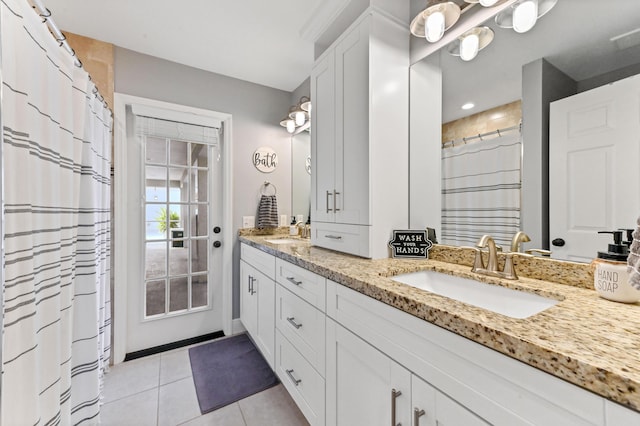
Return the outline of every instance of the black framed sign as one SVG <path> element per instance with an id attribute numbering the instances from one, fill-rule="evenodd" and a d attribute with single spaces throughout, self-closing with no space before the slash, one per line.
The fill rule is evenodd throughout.
<path id="1" fill-rule="evenodd" d="M 427 237 L 427 231 L 423 230 L 393 230 L 393 239 L 388 243 L 392 250 L 392 256 L 395 258 L 403 258 L 428 259 L 428 250 L 432 247 L 432 243 Z"/>

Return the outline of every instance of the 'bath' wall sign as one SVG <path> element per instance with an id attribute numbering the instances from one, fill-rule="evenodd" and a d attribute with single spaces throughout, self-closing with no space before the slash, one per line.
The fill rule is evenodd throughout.
<path id="1" fill-rule="evenodd" d="M 422 230 L 393 230 L 393 239 L 389 243 L 389 247 L 391 247 L 393 252 L 392 254 L 394 258 L 405 258 L 428 259 L 428 251 L 433 245 L 431 241 L 427 238 L 427 232 Z"/>
<path id="2" fill-rule="evenodd" d="M 266 173 L 271 173 L 276 169 L 277 165 L 277 154 L 272 148 L 268 147 L 259 147 L 253 154 L 253 163 L 256 168 L 261 172 Z"/>

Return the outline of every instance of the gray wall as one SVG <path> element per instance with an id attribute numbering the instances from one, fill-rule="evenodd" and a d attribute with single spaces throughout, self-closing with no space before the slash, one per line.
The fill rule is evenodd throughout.
<path id="1" fill-rule="evenodd" d="M 524 159 L 522 171 L 522 195 L 521 229 L 525 230 L 531 239 L 530 247 L 549 249 L 549 234 L 548 191 L 549 187 L 548 172 L 549 120 L 549 104 L 554 101 L 577 93 L 577 83 L 545 60 L 540 59 L 523 66 L 522 81 L 522 123 L 523 155 Z"/>
<path id="2" fill-rule="evenodd" d="M 290 176 L 291 165 L 290 154 L 290 135 L 278 124 L 291 105 L 291 93 L 208 72 L 121 48 L 115 47 L 115 92 L 232 114 L 233 120 L 232 138 L 233 196 L 233 230 L 235 236 L 242 225 L 242 215 L 255 216 L 262 183 L 269 179 L 277 188 L 279 213 L 290 216 L 291 195 Z M 261 146 L 269 146 L 277 152 L 279 160 L 278 168 L 270 174 L 263 174 L 253 167 L 251 160 L 254 150 Z M 234 237 L 233 264 L 233 318 L 239 317 L 239 241 Z"/>

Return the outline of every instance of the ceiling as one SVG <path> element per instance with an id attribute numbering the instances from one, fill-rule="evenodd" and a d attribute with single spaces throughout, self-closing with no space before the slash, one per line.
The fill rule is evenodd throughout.
<path id="1" fill-rule="evenodd" d="M 320 9 L 328 4 L 345 4 L 348 0 L 217 0 L 189 0 L 181 3 L 149 0 L 112 0 L 105 2 L 94 0 L 45 0 L 45 4 L 52 12 L 55 22 L 64 30 L 111 43 L 121 47 L 213 72 L 291 92 L 309 76 L 314 57 L 312 36 L 301 36 L 313 22 L 321 19 Z M 440 54 L 443 70 L 444 122 L 520 99 L 522 65 L 543 57 L 576 80 L 581 80 L 628 65 L 640 62 L 640 45 L 620 50 L 608 39 L 640 27 L 640 0 L 558 0 L 557 5 L 528 33 L 518 34 L 511 30 L 499 28 L 492 22 L 486 23 L 495 30 L 495 40 L 470 63 L 444 53 Z M 462 111 L 459 106 L 470 101 L 476 104 L 475 110 Z M 424 8 L 424 0 L 411 0 L 412 10 Z M 640 44 L 640 31 L 635 38 Z M 454 0 L 464 5 L 464 0 Z"/>
<path id="2" fill-rule="evenodd" d="M 498 28 L 492 20 L 486 24 L 495 30 L 494 42 L 479 53 L 473 61 L 465 62 L 441 50 L 440 59 L 443 70 L 443 123 L 497 106 L 521 99 L 522 66 L 542 57 L 578 82 L 626 66 L 640 63 L 640 31 L 626 39 L 634 46 L 623 49 L 618 48 L 609 38 L 640 28 L 640 0 L 558 0 L 556 6 L 538 21 L 535 27 L 527 33 L 519 34 L 510 29 Z M 472 110 L 464 111 L 459 107 L 468 102 L 473 102 L 477 106 Z"/>
<path id="3" fill-rule="evenodd" d="M 43 0 L 44 5 L 48 7 L 56 24 L 63 30 L 110 43 L 132 50 L 209 71 L 287 91 L 293 91 L 309 76 L 314 57 L 312 41 L 304 40 L 300 34 L 316 9 L 321 5 L 322 0 L 193 0 L 183 1 L 131 0 Z"/>

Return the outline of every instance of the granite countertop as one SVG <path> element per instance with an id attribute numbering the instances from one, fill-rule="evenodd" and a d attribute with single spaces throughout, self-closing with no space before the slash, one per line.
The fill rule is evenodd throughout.
<path id="1" fill-rule="evenodd" d="M 365 259 L 313 246 L 306 240 L 301 239 L 289 244 L 274 244 L 264 241 L 278 236 L 245 235 L 239 237 L 241 241 L 422 319 L 547 372 L 635 410 L 640 410 L 640 304 L 624 304 L 601 299 L 586 283 L 569 285 L 523 277 L 516 281 L 505 280 L 471 273 L 469 266 L 450 263 L 439 260 Z M 559 300 L 556 305 L 526 319 L 515 319 L 393 281 L 391 276 L 420 270 L 432 270 L 547 296 Z"/>

